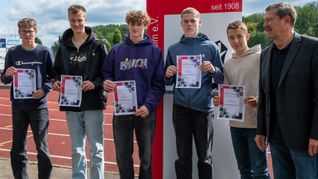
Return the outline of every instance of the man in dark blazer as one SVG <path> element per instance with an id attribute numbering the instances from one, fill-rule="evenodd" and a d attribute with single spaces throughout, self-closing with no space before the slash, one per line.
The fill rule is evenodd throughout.
<path id="1" fill-rule="evenodd" d="M 318 39 L 297 34 L 294 30 L 297 15 L 295 9 L 287 3 L 278 3 L 268 6 L 265 11 L 264 27 L 268 37 L 272 39 L 273 43 L 263 50 L 261 56 L 259 90 L 258 120 L 257 135 L 255 139 L 257 146 L 264 151 L 269 141 L 272 158 L 275 179 L 318 179 L 318 103 Z"/>

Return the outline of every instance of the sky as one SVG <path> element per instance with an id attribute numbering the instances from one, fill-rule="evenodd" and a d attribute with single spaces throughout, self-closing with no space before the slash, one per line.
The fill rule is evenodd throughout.
<path id="1" fill-rule="evenodd" d="M 87 25 L 91 26 L 103 24 L 124 24 L 125 14 L 128 10 L 137 9 L 146 9 L 146 0 L 0 0 L 0 37 L 13 38 L 18 38 L 17 25 L 18 20 L 24 17 L 32 17 L 36 19 L 38 24 L 38 31 L 37 35 L 42 41 L 44 45 L 51 46 L 66 29 L 69 28 L 69 24 L 67 20 L 67 8 L 72 4 L 83 4 L 87 11 L 87 19 L 88 17 Z M 263 12 L 267 5 L 280 1 L 270 0 L 243 0 L 243 15 L 249 15 L 258 12 Z M 315 0 L 284 0 L 295 6 L 301 6 L 309 2 L 313 2 Z"/>

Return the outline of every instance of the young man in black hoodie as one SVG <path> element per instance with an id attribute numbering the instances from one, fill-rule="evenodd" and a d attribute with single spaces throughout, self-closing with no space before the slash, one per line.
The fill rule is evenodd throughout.
<path id="1" fill-rule="evenodd" d="M 61 75 L 72 75 L 81 76 L 83 80 L 81 85 L 82 91 L 82 101 L 80 107 L 60 107 L 60 111 L 66 111 L 66 117 L 71 139 L 72 147 L 72 162 L 73 178 L 87 178 L 86 169 L 85 144 L 85 140 L 87 136 L 90 149 L 91 163 L 90 167 L 91 171 L 91 178 L 96 179 L 104 178 L 104 148 L 103 133 L 104 119 L 103 110 L 105 106 L 106 99 L 103 93 L 103 79 L 101 71 L 102 66 L 107 54 L 107 50 L 104 44 L 99 42 L 96 38 L 96 36 L 91 27 L 85 26 L 86 22 L 86 11 L 84 7 L 80 5 L 71 5 L 68 9 L 68 15 L 70 26 L 72 28 L 67 29 L 59 41 L 60 46 L 56 55 L 56 60 L 54 64 L 55 76 L 55 81 L 52 88 L 57 91 L 61 91 L 63 86 L 60 80 Z"/>
<path id="2" fill-rule="evenodd" d="M 38 165 L 38 178 L 47 179 L 51 177 L 52 165 L 49 156 L 47 140 L 48 134 L 49 119 L 48 117 L 47 94 L 51 88 L 51 79 L 53 79 L 53 56 L 49 48 L 38 44 L 35 41 L 37 30 L 37 24 L 34 18 L 24 18 L 18 21 L 19 34 L 22 40 L 22 44 L 14 47 L 10 48 L 6 55 L 5 62 L 5 68 L 1 76 L 2 83 L 8 84 L 13 81 L 15 85 L 11 85 L 12 117 L 12 124 L 13 128 L 12 137 L 12 146 L 10 154 L 12 171 L 15 178 L 23 179 L 28 178 L 27 169 L 27 153 L 26 146 L 27 142 L 26 138 L 28 127 L 30 124 L 38 155 L 37 153 Z M 36 90 L 27 98 L 23 95 L 19 95 L 19 98 L 16 97 L 14 90 L 19 91 L 13 87 L 19 86 L 20 81 L 22 81 L 30 86 L 31 82 L 26 82 L 24 77 L 23 80 L 19 77 L 24 75 L 18 75 L 18 71 L 22 71 L 22 69 L 35 72 L 35 76 L 30 74 L 30 78 L 25 78 L 28 79 L 32 79 L 32 76 L 35 78 L 35 82 Z M 22 94 L 25 90 L 21 90 Z M 16 76 L 15 80 L 12 79 Z"/>

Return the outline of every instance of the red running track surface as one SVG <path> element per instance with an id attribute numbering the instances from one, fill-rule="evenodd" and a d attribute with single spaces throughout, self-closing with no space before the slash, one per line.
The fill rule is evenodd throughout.
<path id="1" fill-rule="evenodd" d="M 58 99 L 58 92 L 49 92 L 49 117 L 50 119 L 48 140 L 50 155 L 54 166 L 60 166 L 67 167 L 71 168 L 71 152 L 70 139 L 64 112 L 60 112 L 57 101 Z M 7 88 L 3 88 L 5 89 L 0 89 L 0 158 L 10 158 L 10 151 L 12 140 L 12 123 L 10 94 L 10 90 Z M 106 108 L 104 111 L 104 142 L 105 164 L 105 171 L 110 172 L 118 172 L 115 156 L 115 152 L 114 145 L 112 129 L 112 114 L 113 110 L 112 101 L 112 95 L 108 95 L 108 100 Z M 28 141 L 27 147 L 28 149 L 28 157 L 29 161 L 33 162 L 37 162 L 36 155 L 36 151 L 31 130 L 29 128 L 27 137 Z M 135 173 L 138 174 L 139 167 L 138 150 L 137 146 L 136 141 L 134 143 L 135 147 L 135 151 L 133 156 L 135 163 Z M 86 147 L 87 155 L 87 159 L 89 163 L 89 148 L 87 143 Z"/>

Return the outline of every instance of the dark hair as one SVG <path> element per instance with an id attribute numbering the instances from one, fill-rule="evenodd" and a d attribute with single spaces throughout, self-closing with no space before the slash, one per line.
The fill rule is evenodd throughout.
<path id="1" fill-rule="evenodd" d="M 278 17 L 282 18 L 286 16 L 289 16 L 291 19 L 291 25 L 294 27 L 297 19 L 297 13 L 294 7 L 288 3 L 286 2 L 279 2 L 281 3 L 276 3 L 268 6 L 265 10 L 266 11 L 268 11 L 273 10 Z"/>

